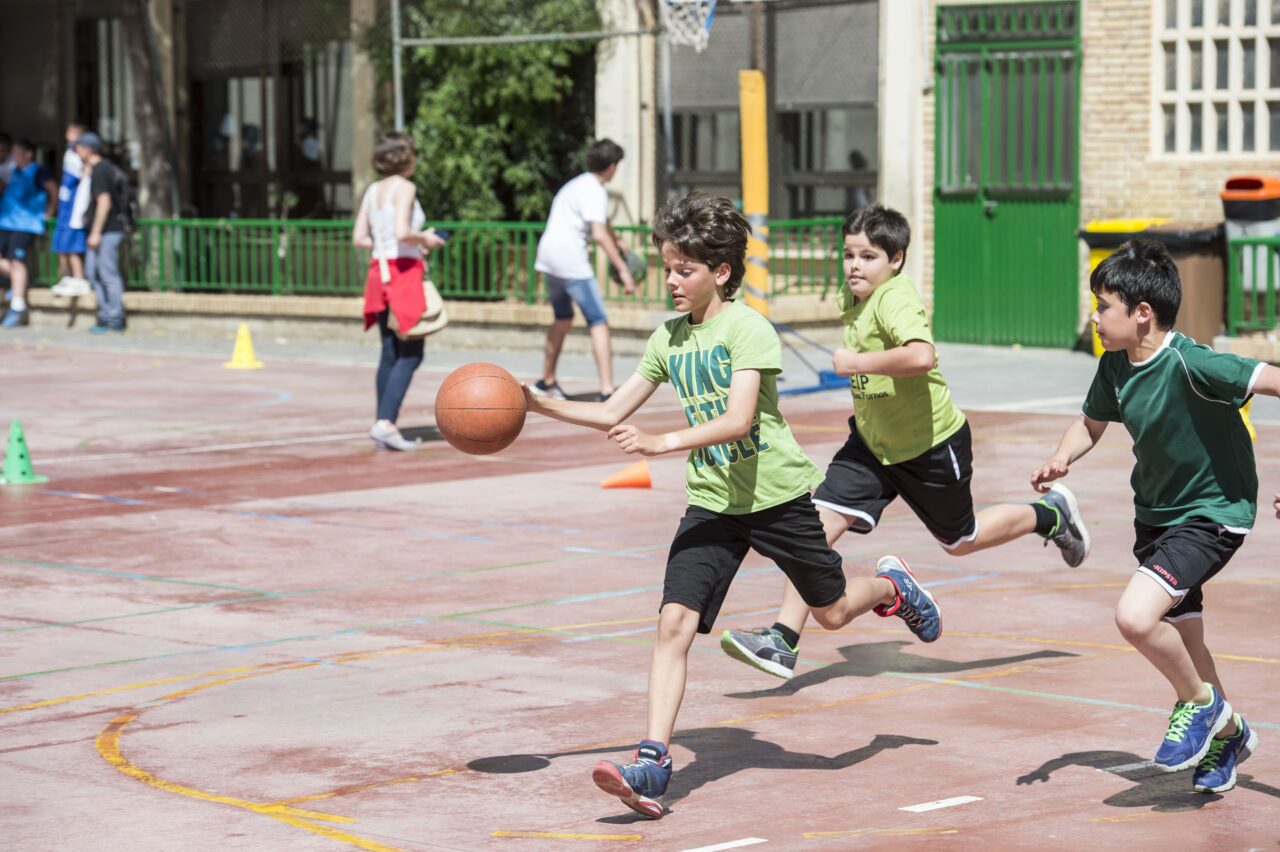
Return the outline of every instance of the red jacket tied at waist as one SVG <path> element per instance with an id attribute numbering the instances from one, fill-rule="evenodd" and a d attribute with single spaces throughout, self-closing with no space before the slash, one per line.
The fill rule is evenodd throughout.
<path id="1" fill-rule="evenodd" d="M 390 273 L 388 282 L 383 283 L 379 260 L 372 260 L 369 267 L 364 294 L 364 326 L 366 330 L 377 322 L 377 315 L 388 308 L 394 313 L 399 329 L 410 329 L 417 323 L 426 311 L 423 282 L 425 271 L 424 260 L 417 258 L 393 258 L 385 260 Z"/>

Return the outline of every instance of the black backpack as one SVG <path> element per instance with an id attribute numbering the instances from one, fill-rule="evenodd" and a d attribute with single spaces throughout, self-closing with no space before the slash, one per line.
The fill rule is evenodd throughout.
<path id="1" fill-rule="evenodd" d="M 113 208 L 118 211 L 122 229 L 125 233 L 130 234 L 136 231 L 139 218 L 139 206 L 136 188 L 131 184 L 126 173 L 112 162 L 103 160 L 110 163 L 112 170 L 112 183 L 111 196 Z"/>

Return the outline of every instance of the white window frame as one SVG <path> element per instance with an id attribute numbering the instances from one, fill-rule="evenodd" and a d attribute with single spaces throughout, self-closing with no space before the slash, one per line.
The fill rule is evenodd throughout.
<path id="1" fill-rule="evenodd" d="M 1244 27 L 1245 0 L 1204 0 L 1204 26 L 1190 27 L 1192 4 L 1198 0 L 1156 0 L 1152 5 L 1151 121 L 1151 156 L 1156 159 L 1205 161 L 1250 159 L 1273 160 L 1280 156 L 1280 139 L 1270 139 L 1271 113 L 1280 110 L 1280 88 L 1271 88 L 1271 40 L 1280 45 L 1280 3 L 1275 0 L 1257 0 L 1256 25 Z M 1243 45 L 1249 41 L 1255 46 L 1255 88 L 1243 89 Z M 1226 40 L 1229 50 L 1227 87 L 1217 88 L 1217 43 Z M 1191 69 L 1189 59 L 1193 44 L 1202 46 L 1201 89 L 1190 90 Z M 1228 115 L 1227 150 L 1217 151 L 1216 109 L 1225 105 Z M 1175 46 L 1175 90 L 1165 90 L 1165 46 Z M 1254 148 L 1246 151 L 1243 144 L 1244 110 L 1254 111 Z M 1165 107 L 1174 109 L 1175 141 L 1173 152 L 1165 149 Z M 1192 110 L 1199 110 L 1202 117 L 1200 151 L 1191 150 Z M 1176 27 L 1166 29 L 1166 11 L 1170 3 L 1177 7 Z M 1230 7 L 1230 24 L 1218 24 L 1218 9 L 1224 3 Z"/>

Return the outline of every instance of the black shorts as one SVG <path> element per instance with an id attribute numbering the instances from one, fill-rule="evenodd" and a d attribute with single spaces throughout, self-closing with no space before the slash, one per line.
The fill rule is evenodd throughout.
<path id="1" fill-rule="evenodd" d="M 951 547 L 977 536 L 977 528 L 971 491 L 972 465 L 971 431 L 967 422 L 952 436 L 919 456 L 900 463 L 885 465 L 868 449 L 857 432 L 855 418 L 849 420 L 851 432 L 846 444 L 837 452 L 813 498 L 815 504 L 836 511 L 850 519 L 850 530 L 868 534 L 878 523 L 883 510 L 900 495 L 927 528 L 944 546 Z"/>
<path id="2" fill-rule="evenodd" d="M 31 233 L 23 232 L 0 230 L 0 258 L 15 260 L 29 265 L 37 235 Z"/>
<path id="3" fill-rule="evenodd" d="M 809 607 L 820 608 L 833 604 L 844 594 L 846 585 L 841 556 L 828 546 L 822 524 L 808 494 L 774 507 L 746 514 L 725 514 L 690 505 L 681 521 L 669 553 L 661 605 L 676 602 L 700 613 L 699 633 L 710 633 L 733 578 L 750 548 L 775 562 L 789 578 Z"/>
<path id="4" fill-rule="evenodd" d="M 1185 617 L 1199 617 L 1203 611 L 1202 586 L 1225 566 L 1243 543 L 1245 534 L 1231 532 L 1216 522 L 1201 518 L 1195 518 L 1171 527 L 1154 527 L 1135 520 L 1135 541 L 1133 552 L 1140 564 L 1138 570 L 1156 580 L 1166 592 L 1176 599 L 1176 604 L 1163 616 L 1166 620 L 1175 621 Z"/>

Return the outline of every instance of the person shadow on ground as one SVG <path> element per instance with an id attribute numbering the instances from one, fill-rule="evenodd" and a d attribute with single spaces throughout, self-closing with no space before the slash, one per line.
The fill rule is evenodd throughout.
<path id="1" fill-rule="evenodd" d="M 1164 772 L 1147 760 L 1129 752 L 1102 750 L 1097 751 L 1069 753 L 1048 761 L 1038 768 L 1017 778 L 1017 785 L 1030 785 L 1037 782 L 1048 783 L 1052 774 L 1068 766 L 1080 766 L 1111 773 L 1135 784 L 1131 788 L 1113 794 L 1102 800 L 1105 805 L 1121 808 L 1149 808 L 1154 812 L 1167 813 L 1195 811 L 1223 798 L 1222 794 L 1197 792 L 1191 789 L 1190 771 Z M 1239 774 L 1237 786 L 1280 799 L 1280 789 L 1255 781 L 1251 775 Z"/>
<path id="2" fill-rule="evenodd" d="M 726 698 L 750 699 L 792 695 L 802 690 L 842 677 L 872 677 L 890 672 L 924 674 L 949 674 L 973 669 L 994 667 L 1041 659 L 1079 656 L 1068 652 L 1045 650 L 1013 656 L 961 661 L 936 659 L 903 652 L 903 648 L 915 643 L 901 640 L 886 641 L 845 646 L 837 650 L 845 661 L 827 665 L 804 672 L 774 687 L 746 692 L 727 693 Z"/>
<path id="3" fill-rule="evenodd" d="M 817 754 L 788 751 L 778 744 L 757 738 L 756 732 L 737 727 L 707 727 L 678 732 L 673 738 L 672 745 L 679 745 L 694 752 L 694 759 L 674 772 L 663 801 L 668 807 L 705 785 L 745 770 L 758 769 L 802 770 L 842 770 L 870 759 L 883 751 L 913 745 L 937 745 L 938 741 L 898 735 L 877 734 L 867 745 L 829 757 Z M 555 757 L 616 754 L 624 764 L 628 759 L 617 745 L 548 754 L 517 754 L 479 758 L 466 764 L 472 771 L 501 774 L 521 773 L 545 769 Z M 626 823 L 645 820 L 638 815 L 629 814 L 597 820 L 606 823 Z"/>

